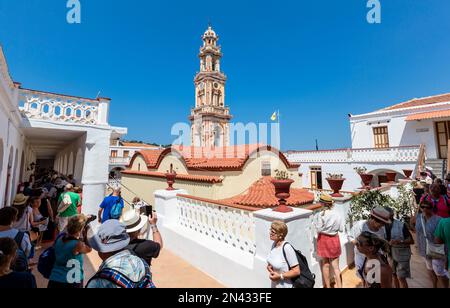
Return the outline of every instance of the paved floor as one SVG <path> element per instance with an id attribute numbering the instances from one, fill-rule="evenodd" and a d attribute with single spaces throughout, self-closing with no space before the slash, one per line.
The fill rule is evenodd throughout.
<path id="1" fill-rule="evenodd" d="M 225 287 L 212 278 L 192 266 L 180 258 L 176 256 L 167 250 L 163 250 L 159 258 L 152 261 L 152 272 L 155 285 L 159 288 L 223 288 Z M 87 279 L 93 276 L 96 271 L 101 264 L 101 260 L 96 252 L 93 252 L 85 257 L 84 268 Z M 36 277 L 38 286 L 40 288 L 47 288 L 48 281 L 42 277 L 34 266 L 33 273 Z M 41 250 L 37 252 L 38 255 L 43 251 Z"/>
<path id="2" fill-rule="evenodd" d="M 155 284 L 159 288 L 223 288 L 225 287 L 206 274 L 193 267 L 193 266 L 166 250 L 163 250 L 158 259 L 153 260 L 152 271 Z M 428 277 L 428 273 L 420 256 L 415 252 L 413 256 L 411 264 L 412 270 L 412 279 L 409 279 L 408 282 L 411 288 L 428 288 L 432 286 L 431 282 Z M 91 278 L 102 262 L 95 251 L 85 257 L 85 277 Z M 361 288 L 362 286 L 360 281 L 356 276 L 354 268 L 343 272 L 343 283 L 345 288 Z M 45 288 L 48 282 L 34 269 L 33 273 L 35 274 L 39 288 Z M 36 254 L 40 255 L 41 250 Z"/>

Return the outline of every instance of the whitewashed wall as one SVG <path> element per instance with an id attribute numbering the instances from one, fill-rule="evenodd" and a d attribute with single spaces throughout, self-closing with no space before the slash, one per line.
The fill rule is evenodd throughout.
<path id="1" fill-rule="evenodd" d="M 391 147 L 404 146 L 420 145 L 424 144 L 426 147 L 426 154 L 428 159 L 435 159 L 438 157 L 437 152 L 437 147 L 434 123 L 430 120 L 407 122 L 406 120 L 408 114 L 399 115 L 372 117 L 351 120 L 350 124 L 351 130 L 352 148 L 356 149 L 363 148 L 371 148 L 375 147 L 374 141 L 373 128 L 381 126 L 388 126 L 389 144 Z M 376 122 L 380 120 L 380 124 Z"/>
<path id="2" fill-rule="evenodd" d="M 313 211 L 294 208 L 294 212 L 285 214 L 273 212 L 269 209 L 258 211 L 251 213 L 214 204 L 177 196 L 177 194 L 186 194 L 186 191 L 167 191 L 161 190 L 155 192 L 155 208 L 160 219 L 160 229 L 165 242 L 165 247 L 189 263 L 212 277 L 227 287 L 240 288 L 269 288 L 271 285 L 266 268 L 267 264 L 266 260 L 272 246 L 270 239 L 270 225 L 275 220 L 280 220 L 287 223 L 289 230 L 287 240 L 307 257 L 311 269 L 316 275 L 317 287 L 322 287 L 322 282 L 318 257 L 316 255 L 315 240 L 316 234 L 312 225 Z M 340 261 L 341 270 L 345 269 L 353 260 L 352 246 L 348 242 L 346 233 L 342 233 L 340 237 L 343 251 Z M 347 214 L 350 206 L 349 198 L 337 201 L 336 208 L 344 218 Z"/>

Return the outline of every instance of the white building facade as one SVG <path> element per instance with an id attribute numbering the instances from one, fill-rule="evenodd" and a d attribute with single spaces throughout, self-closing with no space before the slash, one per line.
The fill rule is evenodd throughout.
<path id="1" fill-rule="evenodd" d="M 414 99 L 374 112 L 358 115 L 350 115 L 350 121 L 352 148 L 346 149 L 318 151 L 292 151 L 286 154 L 290 162 L 302 164 L 298 171 L 303 174 L 303 183 L 304 187 L 330 189 L 326 179 L 329 173 L 342 174 L 346 180 L 342 190 L 353 191 L 363 186 L 360 177 L 353 168 L 362 167 L 375 176 L 371 186 L 378 186 L 378 175 L 382 175 L 389 171 L 398 173 L 397 179 L 404 178 L 404 170 L 412 170 L 414 176 L 425 167 L 430 167 L 435 175 L 442 178 L 447 173 L 448 167 L 450 128 L 450 94 L 445 94 L 434 96 Z"/>
<path id="2" fill-rule="evenodd" d="M 52 168 L 66 175 L 73 174 L 78 185 L 83 185 L 84 213 L 95 214 L 104 195 L 105 187 L 108 181 L 110 140 L 118 138 L 127 133 L 127 128 L 116 128 L 109 125 L 108 120 L 110 99 L 104 98 L 91 99 L 32 90 L 22 88 L 20 84 L 12 81 L 2 49 L 0 49 L 0 190 L 0 207 L 10 205 L 17 191 L 18 184 L 27 180 L 32 172 L 32 163 Z"/>

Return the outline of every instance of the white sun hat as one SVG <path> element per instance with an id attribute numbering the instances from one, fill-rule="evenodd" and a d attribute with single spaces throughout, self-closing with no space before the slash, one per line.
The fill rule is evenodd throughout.
<path id="1" fill-rule="evenodd" d="M 140 215 L 133 209 L 131 209 L 125 212 L 124 212 L 121 218 L 120 222 L 125 225 L 127 233 L 132 233 L 140 230 L 146 225 L 148 221 L 148 217 L 145 215 Z"/>

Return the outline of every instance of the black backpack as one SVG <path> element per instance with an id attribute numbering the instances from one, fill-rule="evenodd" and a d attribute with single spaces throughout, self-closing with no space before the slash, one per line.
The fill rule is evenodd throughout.
<path id="1" fill-rule="evenodd" d="M 14 271 L 19 272 L 27 272 L 29 269 L 28 259 L 25 253 L 22 249 L 22 243 L 25 233 L 19 231 L 16 235 L 14 239 L 18 246 L 18 248 L 16 252 L 16 258 L 14 264 L 13 264 L 11 269 Z"/>
<path id="2" fill-rule="evenodd" d="M 303 288 L 305 289 L 310 288 L 314 288 L 315 284 L 315 274 L 313 274 L 309 268 L 307 260 L 305 256 L 298 250 L 297 250 L 291 245 L 294 250 L 296 254 L 300 269 L 300 276 L 292 279 L 293 284 L 293 288 Z M 289 269 L 292 269 L 286 256 L 285 247 L 286 245 L 290 245 L 288 242 L 283 245 L 283 254 Z"/>

